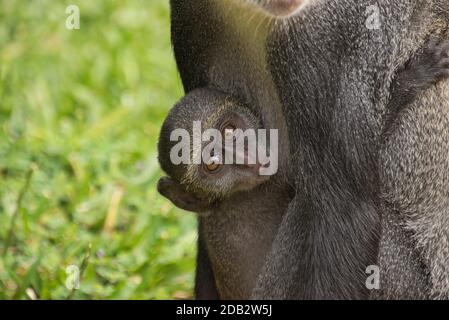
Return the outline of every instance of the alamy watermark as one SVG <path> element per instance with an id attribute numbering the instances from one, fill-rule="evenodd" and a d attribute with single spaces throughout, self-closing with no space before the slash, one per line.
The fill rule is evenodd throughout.
<path id="1" fill-rule="evenodd" d="M 372 290 L 379 290 L 380 288 L 380 270 L 379 266 L 375 265 L 371 265 L 366 268 L 365 274 L 369 274 L 369 275 L 366 280 L 365 284 L 367 289 Z"/>
<path id="2" fill-rule="evenodd" d="M 381 19 L 380 8 L 375 5 L 371 5 L 366 8 L 366 12 L 367 18 L 365 22 L 365 25 L 367 29 L 372 30 L 379 30 L 381 27 Z"/>
<path id="3" fill-rule="evenodd" d="M 80 10 L 78 6 L 73 4 L 66 7 L 65 13 L 68 15 L 65 22 L 65 25 L 68 30 L 79 30 L 80 28 Z"/>
<path id="4" fill-rule="evenodd" d="M 72 290 L 76 290 L 80 288 L 80 271 L 77 265 L 70 265 L 66 267 L 65 271 L 67 276 L 66 278 L 65 285 L 67 289 Z"/>
<path id="5" fill-rule="evenodd" d="M 187 164 L 222 164 L 229 165 L 234 164 L 241 165 L 246 164 L 251 165 L 260 164 L 259 174 L 265 176 L 274 175 L 278 169 L 278 129 L 248 129 L 244 130 L 240 129 L 225 129 L 224 134 L 216 129 L 208 129 L 203 132 L 200 121 L 194 121 L 192 127 L 192 137 L 186 129 L 176 129 L 171 132 L 170 141 L 178 143 L 173 146 L 170 152 L 170 160 L 174 165 Z"/>

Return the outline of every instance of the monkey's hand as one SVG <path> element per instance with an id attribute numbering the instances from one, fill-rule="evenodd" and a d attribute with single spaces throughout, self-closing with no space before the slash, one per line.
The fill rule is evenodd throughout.
<path id="1" fill-rule="evenodd" d="M 157 188 L 158 192 L 162 195 L 168 199 L 175 205 L 179 208 L 187 211 L 194 212 L 201 214 L 205 214 L 211 209 L 211 205 L 208 201 L 199 198 L 193 194 L 187 191 L 184 186 L 179 183 L 171 178 L 167 177 L 163 177 L 158 181 Z"/>

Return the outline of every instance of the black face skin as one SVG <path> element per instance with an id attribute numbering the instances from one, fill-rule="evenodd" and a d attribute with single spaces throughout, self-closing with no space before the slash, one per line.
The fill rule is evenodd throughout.
<path id="1" fill-rule="evenodd" d="M 230 2 L 202 0 L 171 0 L 172 16 L 172 38 L 177 64 L 187 93 L 195 88 L 211 86 L 238 96 L 259 108 L 264 127 L 284 129 L 282 141 L 288 142 L 281 152 L 285 180 L 293 184 L 295 195 L 289 203 L 253 295 L 256 299 L 366 299 L 370 294 L 365 286 L 367 266 L 376 264 L 379 246 L 380 216 L 383 210 L 381 192 L 392 192 L 379 179 L 379 175 L 391 177 L 393 186 L 404 184 L 395 195 L 396 207 L 416 202 L 414 209 L 424 216 L 429 215 L 421 206 L 428 200 L 435 208 L 438 203 L 436 195 L 447 194 L 447 183 L 434 175 L 409 178 L 434 161 L 435 151 L 414 155 L 424 142 L 438 145 L 438 150 L 447 165 L 447 124 L 438 120 L 436 105 L 448 106 L 440 87 L 432 87 L 427 74 L 405 73 L 397 75 L 398 83 L 402 77 L 407 82 L 425 84 L 411 94 L 412 99 L 421 97 L 427 87 L 434 93 L 434 100 L 425 104 L 435 112 L 434 117 L 420 118 L 409 115 L 410 122 L 405 124 L 402 113 L 390 117 L 404 126 L 415 125 L 417 130 L 402 130 L 401 138 L 412 145 L 401 158 L 389 153 L 379 160 L 385 127 L 384 116 L 397 108 L 405 112 L 403 101 L 394 102 L 396 94 L 407 96 L 408 86 L 393 89 L 398 66 L 405 65 L 420 48 L 424 47 L 432 33 L 444 39 L 448 25 L 447 0 L 387 0 L 376 3 L 382 19 L 378 30 L 367 29 L 367 8 L 374 4 L 369 0 L 339 0 L 319 1 L 292 16 L 267 25 L 240 10 L 240 6 L 231 7 Z M 424 200 L 410 192 L 416 185 L 432 186 Z M 437 221 L 416 228 L 423 237 L 427 235 L 423 230 L 438 229 Z M 389 147 L 390 153 L 401 149 L 399 140 Z M 197 274 L 197 283 L 215 281 Z M 430 131 L 425 121 L 430 119 L 434 125 Z M 440 162 L 437 166 L 445 173 L 447 168 Z M 401 283 L 401 279 L 395 274 L 394 282 Z M 400 129 L 394 124 L 392 130 L 396 133 Z M 435 262 L 429 270 L 437 270 Z M 428 75 L 436 74 L 427 68 Z M 409 138 L 404 132 L 413 133 Z M 421 270 L 427 278 L 427 270 Z"/>

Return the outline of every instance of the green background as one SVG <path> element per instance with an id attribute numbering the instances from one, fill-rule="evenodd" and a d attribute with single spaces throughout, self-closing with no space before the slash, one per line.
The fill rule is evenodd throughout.
<path id="1" fill-rule="evenodd" d="M 157 139 L 161 124 L 169 109 L 183 94 L 170 45 L 168 0 L 83 0 L 70 2 L 50 0 L 0 0 L 0 298 L 29 299 L 155 299 L 190 298 L 192 294 L 196 233 L 195 215 L 177 210 L 157 193 L 155 186 L 161 174 L 157 161 Z M 79 6 L 81 19 L 79 31 L 66 29 L 66 7 L 71 4 Z M 67 266 L 77 266 L 81 276 L 79 290 L 69 290 L 73 274 Z"/>

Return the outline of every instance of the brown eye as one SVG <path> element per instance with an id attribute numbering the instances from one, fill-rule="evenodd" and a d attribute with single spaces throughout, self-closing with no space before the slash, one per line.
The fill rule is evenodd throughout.
<path id="1" fill-rule="evenodd" d="M 209 160 L 211 160 L 209 164 L 205 164 L 205 167 L 207 171 L 212 172 L 216 172 L 221 166 L 219 159 L 219 158 L 214 156 Z"/>

